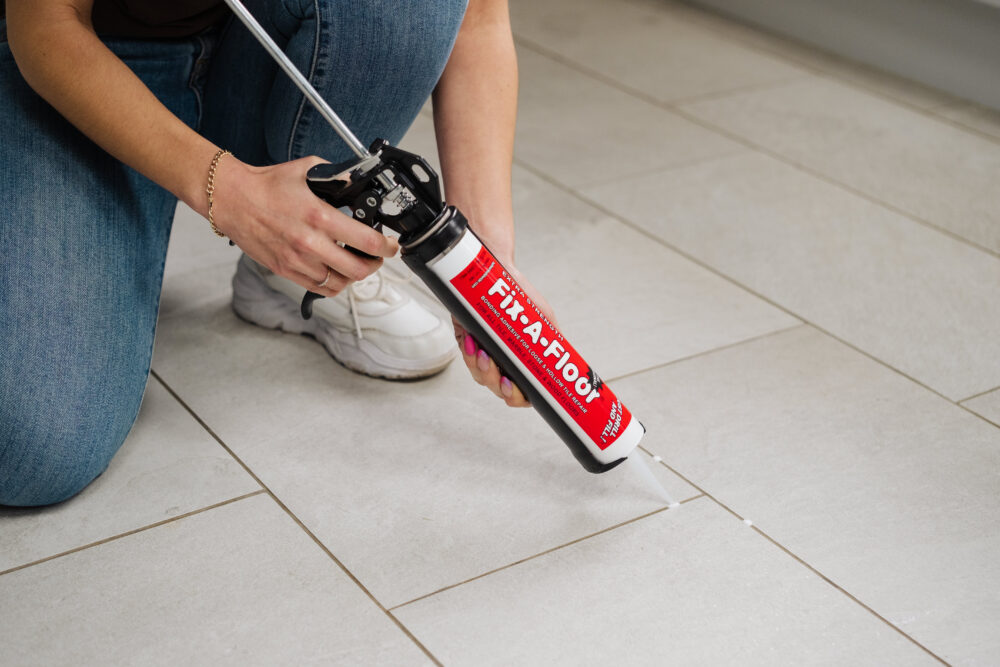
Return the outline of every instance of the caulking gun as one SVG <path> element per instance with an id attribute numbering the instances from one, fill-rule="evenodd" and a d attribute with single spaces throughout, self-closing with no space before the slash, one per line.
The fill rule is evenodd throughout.
<path id="1" fill-rule="evenodd" d="M 461 212 L 443 201 L 438 175 L 424 159 L 378 139 L 368 148 L 352 133 L 239 0 L 226 0 L 227 4 L 356 155 L 359 160 L 345 165 L 319 164 L 309 170 L 306 181 L 313 192 L 334 207 L 351 209 L 354 219 L 381 231 L 383 224 L 399 234 L 402 259 L 519 388 L 554 431 L 562 438 L 579 462 L 590 472 L 604 472 L 623 462 L 637 446 L 646 430 L 547 318 L 543 316 L 505 268 L 469 227 Z M 322 296 L 308 292 L 300 304 L 303 318 L 312 316 L 312 302 Z"/>

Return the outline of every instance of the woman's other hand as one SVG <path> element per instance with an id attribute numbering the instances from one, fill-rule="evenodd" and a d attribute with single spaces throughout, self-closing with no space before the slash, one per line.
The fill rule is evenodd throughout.
<path id="1" fill-rule="evenodd" d="M 508 378 L 502 375 L 497 363 L 481 348 L 476 340 L 453 318 L 456 339 L 462 353 L 463 359 L 474 380 L 485 387 L 511 407 L 529 407 L 530 403 L 519 388 Z M 524 276 L 511 263 L 501 261 L 505 268 L 524 291 L 538 309 L 553 325 L 557 324 L 552 308 Z"/>

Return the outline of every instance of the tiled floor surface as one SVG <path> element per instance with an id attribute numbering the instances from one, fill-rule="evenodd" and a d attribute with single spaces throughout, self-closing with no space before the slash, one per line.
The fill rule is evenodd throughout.
<path id="1" fill-rule="evenodd" d="M 41 511 L 0 510 L 0 664 L 874 664 L 1000 664 L 1000 152 L 999 115 L 687 7 L 658 0 L 514 0 L 512 10 L 522 69 L 515 181 L 520 265 L 555 306 L 567 333 L 648 426 L 642 457 L 662 456 L 655 473 L 683 504 L 671 510 L 624 467 L 598 477 L 584 472 L 532 411 L 510 412 L 472 385 L 460 363 L 427 382 L 395 384 L 359 377 L 334 364 L 311 340 L 254 328 L 236 319 L 228 305 L 234 254 L 188 211 L 179 211 L 168 261 L 154 365 L 139 423 L 109 470 L 76 500 Z M 403 146 L 433 156 L 431 121 L 421 115 Z"/>

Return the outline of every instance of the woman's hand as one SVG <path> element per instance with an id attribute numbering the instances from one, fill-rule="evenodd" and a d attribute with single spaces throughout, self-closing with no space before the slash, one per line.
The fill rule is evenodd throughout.
<path id="1" fill-rule="evenodd" d="M 463 359 L 474 380 L 487 388 L 511 407 L 528 407 L 530 404 L 520 389 L 508 378 L 502 375 L 495 361 L 481 348 L 476 340 L 453 318 L 456 339 L 463 355 Z M 502 264 L 524 291 L 534 304 L 549 321 L 556 325 L 556 320 L 551 307 L 547 302 L 517 269 L 513 266 L 512 262 L 501 260 Z"/>
<path id="2" fill-rule="evenodd" d="M 227 154 L 219 163 L 216 174 L 213 214 L 217 227 L 251 257 L 277 274 L 289 279 L 310 291 L 326 296 L 335 296 L 349 284 L 371 275 L 382 265 L 382 258 L 394 255 L 399 248 L 396 241 L 342 213 L 316 196 L 306 184 L 306 174 L 311 167 L 325 161 L 314 156 L 267 167 L 252 167 Z M 338 241 L 378 258 L 374 259 L 363 258 L 340 246 Z M 329 275 L 329 279 L 323 287 L 318 287 Z"/>

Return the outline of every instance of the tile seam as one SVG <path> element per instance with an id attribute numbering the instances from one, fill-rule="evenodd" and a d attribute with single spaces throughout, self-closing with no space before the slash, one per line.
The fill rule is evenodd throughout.
<path id="1" fill-rule="evenodd" d="M 0 576 L 21 570 L 72 554 L 109 543 L 127 537 L 193 516 L 258 495 L 264 494 L 265 490 L 261 488 L 251 492 L 200 508 L 172 517 L 98 540 L 61 552 L 1 571 Z"/>
<path id="2" fill-rule="evenodd" d="M 151 369 L 150 373 L 199 424 L 261 487 L 260 493 L 266 493 L 298 526 L 381 611 L 437 666 L 443 665 L 414 634 L 380 602 L 360 580 L 332 552 L 270 489 L 253 471 L 177 393 L 156 371 Z"/>
<path id="3" fill-rule="evenodd" d="M 669 510 L 668 505 L 649 512 L 564 543 L 479 574 L 459 582 L 445 586 L 436 590 L 412 599 L 389 608 L 390 612 L 426 599 L 447 591 L 517 566 L 573 545 L 663 512 Z M 683 499 L 679 504 L 683 505 L 703 497 L 703 493 Z"/>
<path id="4" fill-rule="evenodd" d="M 875 197 L 846 183 L 798 162 L 736 133 L 705 120 L 691 112 L 675 107 L 674 113 L 704 128 L 712 130 L 757 152 L 782 163 L 813 178 L 893 213 L 911 222 L 926 228 L 972 249 L 976 250 L 996 259 L 1000 259 L 1000 252 L 964 237 L 953 231 Z"/>
<path id="5" fill-rule="evenodd" d="M 616 382 L 654 371 L 680 363 L 698 358 L 760 340 L 792 331 L 804 327 L 808 328 L 809 324 L 800 321 L 799 323 L 789 326 L 759 334 L 743 339 L 670 360 L 665 362 L 612 377 L 607 379 L 607 382 Z"/>
<path id="6" fill-rule="evenodd" d="M 958 404 L 958 407 L 964 410 L 971 415 L 985 422 L 991 426 L 995 427 L 1000 428 L 1000 423 L 996 422 L 989 418 L 981 414 L 962 404 Z"/>
<path id="7" fill-rule="evenodd" d="M 661 237 L 644 228 L 568 186 L 550 177 L 543 171 L 515 157 L 514 162 L 543 180 L 634 230 L 745 291 L 853 350 L 950 403 L 958 405 L 955 400 L 854 344 L 836 335 L 800 314 L 795 312 L 764 295 L 693 255 L 683 250 Z"/>
<path id="8" fill-rule="evenodd" d="M 852 601 L 901 635 L 943 665 L 950 665 L 946 661 L 920 642 L 897 626 L 844 588 L 766 533 L 755 524 L 752 529 L 811 572 Z"/>
<path id="9" fill-rule="evenodd" d="M 816 75 L 811 72 L 806 71 L 799 74 L 792 75 L 770 81 L 733 87 L 727 90 L 720 90 L 667 101 L 660 101 L 659 106 L 665 104 L 673 106 L 679 106 L 698 103 L 740 94 L 765 91 L 771 88 L 782 87 Z"/>
<path id="10" fill-rule="evenodd" d="M 614 178 L 579 182 L 581 183 L 567 184 L 568 187 L 583 189 L 597 187 L 653 174 L 662 174 L 703 165 L 736 157 L 750 153 L 745 146 L 735 146 L 733 150 L 728 150 L 727 152 L 686 161 L 676 164 L 664 165 L 657 167 L 648 168 L 632 173 L 623 173 L 615 174 Z"/>
<path id="11" fill-rule="evenodd" d="M 922 644 L 873 609 L 854 595 L 828 577 L 759 528 L 755 523 L 750 527 L 823 581 L 891 628 L 935 659 L 943 664 L 949 664 Z M 714 503 L 740 521 L 747 519 L 663 460 L 659 463 L 701 493 L 700 497 L 704 497 Z M 653 455 L 641 444 L 639 448 L 648 454 Z"/>
<path id="12" fill-rule="evenodd" d="M 1000 390 L 1000 386 L 997 386 L 967 397 L 956 401 L 959 405 L 969 401 L 982 397 L 986 395 L 994 392 Z"/>
<path id="13" fill-rule="evenodd" d="M 754 142 L 749 139 L 708 121 L 671 103 L 662 101 L 604 75 L 586 66 L 580 65 L 548 49 L 522 37 L 515 37 L 516 43 L 580 73 L 695 124 L 718 135 L 740 144 L 751 150 L 767 156 L 814 178 L 892 212 L 914 223 L 932 230 L 964 245 L 984 253 L 992 257 L 1000 259 L 1000 251 L 996 251 L 968 239 L 954 232 L 874 197 L 838 180 L 810 168 Z M 804 79 L 800 78 L 781 85 L 791 85 Z M 824 73 L 818 73 L 819 78 L 834 78 Z M 615 179 L 606 182 L 613 183 Z"/>

